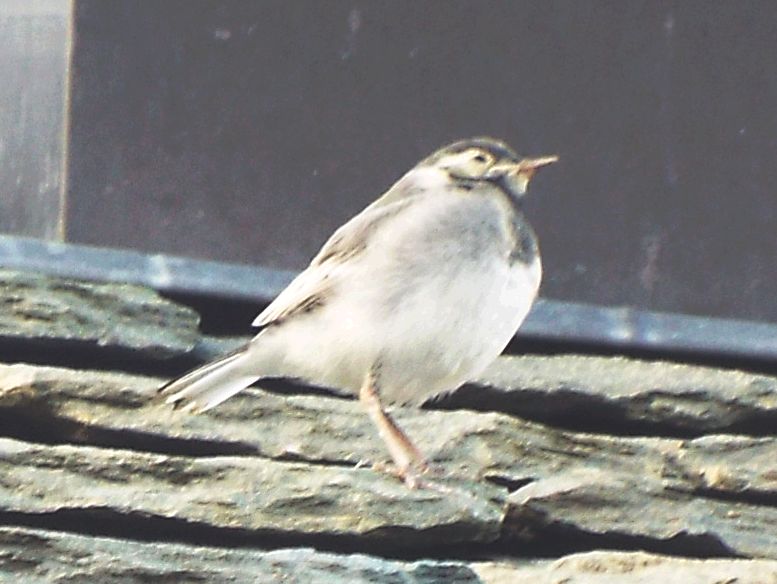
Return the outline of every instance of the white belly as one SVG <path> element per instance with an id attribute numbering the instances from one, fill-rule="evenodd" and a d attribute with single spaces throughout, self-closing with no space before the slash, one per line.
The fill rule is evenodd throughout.
<path id="1" fill-rule="evenodd" d="M 396 335 L 382 357 L 382 375 L 384 379 L 380 394 L 389 402 L 420 403 L 433 396 L 452 390 L 482 372 L 505 348 L 526 316 L 536 296 L 541 274 L 540 264 L 538 260 L 531 268 L 519 265 L 511 269 L 502 264 L 472 275 L 472 279 L 460 280 L 452 284 L 439 283 L 437 294 L 438 303 L 434 310 L 425 312 L 417 307 L 396 320 Z"/>
<path id="2" fill-rule="evenodd" d="M 504 349 L 526 316 L 536 296 L 542 270 L 539 261 L 529 268 L 520 264 L 511 269 L 502 265 L 454 282 L 433 279 L 410 295 L 392 314 L 381 314 L 371 305 L 349 298 L 322 308 L 318 316 L 279 327 L 276 334 L 270 329 L 265 346 L 278 344 L 271 357 L 276 374 L 304 379 L 315 384 L 337 388 L 356 393 L 374 364 L 380 362 L 380 395 L 386 403 L 420 403 L 433 396 L 452 390 L 482 372 Z"/>

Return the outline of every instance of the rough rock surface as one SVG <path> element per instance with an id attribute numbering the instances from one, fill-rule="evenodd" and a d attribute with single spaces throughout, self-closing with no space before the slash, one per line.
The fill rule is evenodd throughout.
<path id="1" fill-rule="evenodd" d="M 654 434 L 687 437 L 711 433 L 729 432 L 774 435 L 777 424 L 777 379 L 765 375 L 675 363 L 642 361 L 620 357 L 564 355 L 555 357 L 539 356 L 504 357 L 496 361 L 480 378 L 445 400 L 448 407 L 467 407 L 505 412 L 535 420 L 581 429 L 603 430 L 630 435 Z"/>
<path id="2" fill-rule="evenodd" d="M 446 533 L 442 541 L 424 534 L 431 544 L 497 540 L 512 550 L 529 543 L 538 547 L 584 539 L 592 545 L 616 545 L 620 541 L 661 551 L 677 550 L 689 554 L 777 558 L 777 493 L 777 438 L 715 435 L 689 440 L 653 437 L 625 437 L 564 431 L 502 414 L 449 411 L 399 410 L 396 416 L 443 474 L 437 481 L 452 507 L 432 506 L 428 497 L 441 504 L 438 490 L 405 491 L 400 483 L 366 469 L 352 469 L 358 461 L 385 461 L 383 448 L 357 401 L 310 395 L 283 396 L 253 388 L 200 417 L 172 411 L 151 402 L 158 379 L 111 373 L 16 365 L 0 366 L 0 420 L 20 438 L 36 439 L 29 426 L 41 423 L 50 442 L 70 442 L 81 446 L 30 447 L 18 441 L 7 441 L 0 453 L 6 483 L 17 474 L 16 484 L 40 484 L 42 490 L 7 511 L 42 512 L 69 506 L 80 508 L 99 507 L 126 514 L 133 510 L 120 505 L 131 496 L 137 513 L 216 525 L 295 534 L 294 529 L 256 512 L 277 498 L 302 503 L 303 509 L 285 512 L 301 520 L 310 505 L 322 520 L 325 510 L 335 518 L 348 509 L 376 512 L 382 505 L 369 497 L 382 493 L 401 501 L 409 516 L 390 512 L 384 519 L 420 533 L 435 526 L 458 525 L 471 532 L 469 537 Z M 122 473 L 132 483 L 106 498 L 81 500 L 74 496 L 89 481 Z M 196 515 L 174 502 L 162 503 L 154 497 L 165 490 L 198 500 L 203 496 L 221 496 L 212 515 Z M 55 459 L 58 473 L 71 472 L 64 500 L 60 490 L 47 491 L 52 479 L 45 471 Z M 320 528 L 326 534 L 361 535 L 360 531 L 330 523 Z M 159 468 L 155 481 L 138 493 L 143 468 Z M 223 509 L 230 504 L 233 512 L 253 511 L 250 515 L 223 519 Z M 296 533 L 317 533 L 313 525 L 304 525 Z M 392 527 L 388 524 L 369 524 L 368 530 Z M 207 510 L 199 501 L 192 507 L 203 513 Z M 501 505 L 509 507 L 505 520 L 500 515 Z M 354 500 L 360 486 L 368 492 Z M 419 494 L 425 507 L 415 507 Z"/>
<path id="3" fill-rule="evenodd" d="M 231 582 L 237 584 L 269 583 L 276 582 L 334 584 L 369 584 L 386 583 L 419 584 L 476 584 L 482 581 L 472 568 L 460 562 L 444 562 L 430 561 L 402 562 L 361 554 L 339 554 L 318 552 L 310 548 L 283 549 L 264 551 L 155 542 L 149 543 L 102 537 L 90 537 L 67 533 L 34 529 L 2 527 L 0 531 L 0 581 L 13 574 L 16 580 L 31 584 L 50 582 L 97 582 L 104 584 L 135 582 L 173 582 L 177 584 Z M 508 580 L 489 580 L 495 583 Z M 509 566 L 502 571 L 511 572 Z"/>
<path id="4" fill-rule="evenodd" d="M 505 584 L 513 582 L 532 582 L 554 584 L 650 584 L 662 583 L 701 584 L 774 584 L 777 580 L 777 562 L 763 560 L 759 561 L 710 559 L 704 560 L 670 557 L 644 553 L 602 552 L 598 551 L 571 555 L 554 561 L 543 560 L 534 562 L 516 561 L 508 563 L 477 563 L 472 566 L 484 584 Z"/>
<path id="5" fill-rule="evenodd" d="M 0 499 L 2 512 L 35 515 L 65 511 L 96 511 L 118 523 L 138 514 L 150 520 L 173 519 L 185 524 L 245 532 L 245 536 L 285 536 L 302 541 L 324 536 L 348 541 L 358 536 L 366 545 L 419 550 L 435 546 L 494 541 L 498 538 L 505 502 L 497 486 L 474 483 L 445 484 L 445 490 L 419 489 L 408 493 L 401 483 L 388 477 L 376 477 L 372 470 L 273 461 L 254 457 L 184 457 L 88 447 L 36 445 L 11 439 L 0 439 Z"/>
<path id="6" fill-rule="evenodd" d="M 34 363 L 66 363 L 74 338 L 95 347 L 94 367 L 85 367 L 83 354 L 67 368 L 14 362 L 0 364 L 0 581 L 23 573 L 25 581 L 223 581 L 231 581 L 481 582 L 777 582 L 777 378 L 738 371 L 631 359 L 571 355 L 503 357 L 476 382 L 425 410 L 396 408 L 393 414 L 435 465 L 424 490 L 410 490 L 390 476 L 367 467 L 388 457 L 356 400 L 300 392 L 292 384 L 282 393 L 254 387 L 200 417 L 172 411 L 151 399 L 162 380 L 145 374 L 134 360 L 135 373 L 101 370 L 101 347 L 181 355 L 201 343 L 193 313 L 138 287 L 106 287 L 5 273 L 0 281 L 10 283 L 0 295 L 0 356 L 24 354 Z M 47 348 L 24 342 L 44 338 Z"/>
<path id="7" fill-rule="evenodd" d="M 56 344 L 79 343 L 141 353 L 147 358 L 162 358 L 183 354 L 192 350 L 199 337 L 197 330 L 199 318 L 194 311 L 164 299 L 148 288 L 123 284 L 102 284 L 68 280 L 0 269 L 0 341 L 30 342 L 45 343 L 49 350 Z"/>
<path id="8" fill-rule="evenodd" d="M 634 552 L 594 552 L 575 554 L 556 560 L 520 559 L 496 562 L 475 562 L 422 560 L 413 562 L 392 560 L 369 555 L 320 552 L 306 547 L 278 549 L 270 551 L 173 543 L 132 541 L 21 527 L 0 527 L 0 576 L 13 574 L 16 580 L 34 584 L 50 582 L 90 582 L 111 583 L 164 581 L 177 583 L 228 582 L 251 584 L 258 582 L 280 582 L 334 584 L 345 582 L 356 584 L 399 583 L 408 584 L 511 584 L 518 582 L 585 584 L 652 584 L 656 582 L 764 584 L 777 582 L 777 562 L 765 560 L 717 559 L 707 560 L 689 559 Z"/>

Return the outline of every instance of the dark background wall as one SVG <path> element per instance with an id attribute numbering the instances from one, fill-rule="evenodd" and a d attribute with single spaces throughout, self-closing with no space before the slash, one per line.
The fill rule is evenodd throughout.
<path id="1" fill-rule="evenodd" d="M 334 228 L 374 198 L 423 155 L 453 139 L 482 133 L 502 137 L 526 154 L 558 153 L 562 160 L 537 178 L 526 209 L 539 235 L 545 263 L 545 297 L 777 321 L 777 191 L 777 6 L 774 2 L 689 0 L 683 1 L 331 1 L 78 0 L 76 4 L 70 121 L 67 240 L 300 269 Z"/>

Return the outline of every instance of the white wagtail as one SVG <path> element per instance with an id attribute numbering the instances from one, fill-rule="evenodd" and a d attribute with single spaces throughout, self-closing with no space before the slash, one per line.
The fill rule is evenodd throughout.
<path id="1" fill-rule="evenodd" d="M 397 181 L 387 192 L 335 231 L 311 262 L 252 323 L 260 332 L 244 346 L 161 387 L 163 401 L 193 412 L 207 411 L 263 377 L 288 377 L 345 390 L 358 396 L 389 450 L 398 474 L 411 486 L 419 485 L 419 476 L 426 468 L 424 457 L 384 409 L 382 404 L 420 404 L 429 398 L 454 389 L 481 373 L 503 350 L 525 318 L 537 294 L 542 272 L 536 236 L 521 211 L 521 200 L 536 169 L 557 161 L 557 156 L 523 158 L 502 142 L 487 137 L 458 141 L 428 156 Z"/>

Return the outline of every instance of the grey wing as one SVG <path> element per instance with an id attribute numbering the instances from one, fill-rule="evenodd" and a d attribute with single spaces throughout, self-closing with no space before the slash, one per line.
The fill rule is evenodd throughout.
<path id="1" fill-rule="evenodd" d="M 299 274 L 251 324 L 256 327 L 263 327 L 283 321 L 294 315 L 308 312 L 326 304 L 328 295 L 336 284 L 339 268 L 366 249 L 373 233 L 391 219 L 410 206 L 413 198 L 406 198 L 389 203 L 377 205 L 380 199 L 365 209 L 335 231 L 304 271 Z"/>
<path id="2" fill-rule="evenodd" d="M 418 195 L 418 189 L 414 188 L 413 182 L 404 177 L 383 195 L 335 231 L 311 262 L 311 266 L 320 265 L 334 259 L 341 263 L 348 258 L 358 254 L 366 247 L 370 234 L 374 233 L 375 229 L 411 205 Z"/>

